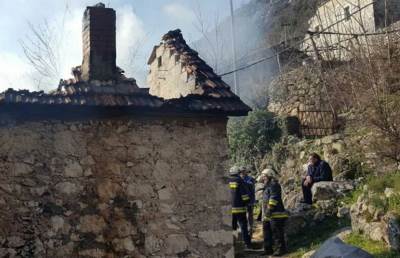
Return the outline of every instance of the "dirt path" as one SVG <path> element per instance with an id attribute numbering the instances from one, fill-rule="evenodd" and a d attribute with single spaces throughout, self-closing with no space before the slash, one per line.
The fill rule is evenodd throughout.
<path id="1" fill-rule="evenodd" d="M 269 256 L 262 255 L 263 251 L 263 238 L 262 227 L 262 223 L 258 222 L 254 222 L 256 223 L 254 229 L 253 237 L 252 242 L 254 246 L 254 250 L 246 250 L 244 249 L 244 245 L 243 243 L 239 241 L 235 241 L 235 246 L 236 252 L 235 257 L 238 258 L 265 258 Z M 271 256 L 269 257 L 280 258 L 276 256 L 275 256 Z M 288 257 L 289 256 L 285 256 L 281 258 Z"/>

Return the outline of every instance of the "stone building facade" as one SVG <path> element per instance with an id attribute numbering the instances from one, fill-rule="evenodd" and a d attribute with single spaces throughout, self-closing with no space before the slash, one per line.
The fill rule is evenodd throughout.
<path id="1" fill-rule="evenodd" d="M 335 59 L 344 60 L 349 59 L 351 52 L 361 47 L 366 45 L 367 41 L 371 44 L 371 36 L 366 37 L 362 34 L 371 34 L 390 26 L 400 20 L 400 2 L 396 0 L 375 1 L 371 0 L 328 0 L 322 2 L 316 13 L 309 22 L 309 33 L 306 37 L 301 49 L 325 60 L 331 60 Z"/>
<path id="2" fill-rule="evenodd" d="M 84 18 L 83 39 L 91 43 L 84 50 L 83 65 L 73 69 L 74 78 L 62 81 L 57 89 L 49 93 L 8 90 L 0 95 L 0 178 L 0 257 L 233 257 L 233 248 L 228 198 L 229 190 L 225 184 L 225 173 L 228 160 L 226 130 L 227 116 L 244 116 L 250 110 L 194 52 L 188 53 L 189 49 L 179 31 L 169 32 L 160 44 L 173 51 L 180 61 L 181 76 L 166 74 L 164 82 L 151 84 L 150 90 L 137 87 L 134 79 L 124 77 L 122 70 L 112 64 L 115 35 L 113 26 L 106 29 L 96 20 L 105 15 L 111 17 L 114 11 L 99 4 L 86 10 Z M 96 42 L 98 35 L 111 38 L 102 43 Z M 185 80 L 184 73 L 190 74 L 191 80 Z M 150 78 L 154 68 L 152 63 Z"/>

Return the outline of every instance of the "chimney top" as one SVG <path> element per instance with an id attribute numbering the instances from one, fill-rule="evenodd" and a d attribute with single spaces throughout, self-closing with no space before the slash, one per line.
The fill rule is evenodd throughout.
<path id="1" fill-rule="evenodd" d="M 98 3 L 92 7 L 102 8 L 105 8 L 105 4 L 101 2 Z"/>
<path id="2" fill-rule="evenodd" d="M 95 80 L 104 81 L 116 80 L 118 72 L 116 65 L 116 12 L 111 8 L 105 8 L 104 3 L 99 3 L 94 6 L 87 7 L 84 13 L 83 22 L 83 30 L 82 34 L 83 42 L 83 59 L 81 73 L 82 71 L 82 79 L 85 81 Z"/>

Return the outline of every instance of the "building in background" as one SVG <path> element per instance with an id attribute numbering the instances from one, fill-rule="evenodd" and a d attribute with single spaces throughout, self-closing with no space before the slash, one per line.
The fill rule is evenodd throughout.
<path id="1" fill-rule="evenodd" d="M 400 19 L 400 1 L 396 0 L 381 0 L 377 1 L 371 0 L 330 0 L 322 2 L 314 16 L 310 19 L 309 33 L 306 35 L 302 50 L 315 57 L 327 60 L 334 60 L 332 59 L 344 60 L 348 59 L 352 51 L 358 50 L 360 46 L 365 46 L 367 42 L 371 43 L 372 36 L 366 36 L 364 35 L 372 34 L 390 26 L 394 26 Z"/>

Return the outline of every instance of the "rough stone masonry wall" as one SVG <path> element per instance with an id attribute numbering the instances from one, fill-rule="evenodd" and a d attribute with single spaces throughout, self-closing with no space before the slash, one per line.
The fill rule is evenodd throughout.
<path id="1" fill-rule="evenodd" d="M 323 83 L 317 74 L 309 68 L 302 66 L 289 71 L 280 75 L 277 79 L 273 81 L 270 87 L 271 97 L 268 110 L 282 116 L 291 116 L 299 118 L 300 123 L 303 129 L 303 136 L 309 136 L 328 135 L 334 132 L 331 129 L 335 122 L 327 96 L 327 90 L 323 88 Z"/>
<path id="2" fill-rule="evenodd" d="M 229 207 L 226 202 L 228 191 L 223 181 L 227 152 L 225 121 L 157 119 L 137 119 L 132 121 L 116 120 L 80 122 L 26 122 L 0 127 L 0 257 L 214 257 L 223 257 L 232 253 L 232 236 L 229 230 Z"/>

